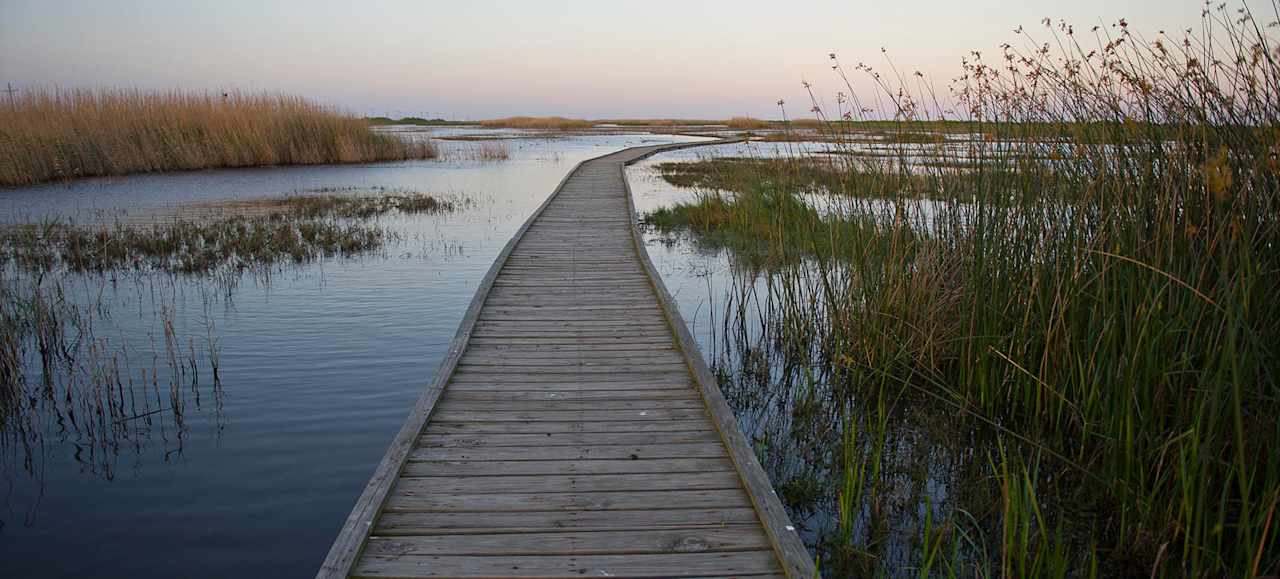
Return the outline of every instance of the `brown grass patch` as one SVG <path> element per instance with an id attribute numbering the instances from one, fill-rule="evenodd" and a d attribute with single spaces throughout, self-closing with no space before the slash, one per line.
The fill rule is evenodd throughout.
<path id="1" fill-rule="evenodd" d="M 558 130 L 591 128 L 593 123 L 583 119 L 574 119 L 556 116 L 542 117 L 517 116 L 504 118 L 480 121 L 481 126 L 493 128 L 540 129 L 554 129 Z"/>
<path id="2" fill-rule="evenodd" d="M 151 92 L 136 90 L 35 90 L 24 91 L 12 101 L 0 102 L 0 186 L 20 186 L 60 179 L 145 172 L 270 165 L 348 163 L 435 157 L 436 150 L 429 142 L 412 142 L 370 131 L 366 121 L 294 95 L 274 94 Z"/>

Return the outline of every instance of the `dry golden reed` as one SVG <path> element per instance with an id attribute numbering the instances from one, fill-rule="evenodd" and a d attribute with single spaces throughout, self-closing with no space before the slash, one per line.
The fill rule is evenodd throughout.
<path id="1" fill-rule="evenodd" d="M 763 129 L 769 127 L 769 122 L 751 117 L 740 116 L 728 119 L 725 123 L 729 128 L 742 130 Z"/>
<path id="2" fill-rule="evenodd" d="M 253 93 L 157 92 L 129 89 L 63 90 L 34 88 L 0 103 L 0 186 L 20 186 L 61 179 L 146 172 L 231 167 L 296 164 L 349 163 L 435 157 L 436 149 L 428 142 L 411 142 L 369 130 L 367 121 L 300 97 L 283 94 Z"/>
<path id="3" fill-rule="evenodd" d="M 481 126 L 492 128 L 539 129 L 569 130 L 567 129 L 585 129 L 593 127 L 593 122 L 585 120 L 554 116 L 544 117 L 516 116 L 512 117 L 480 121 Z"/>

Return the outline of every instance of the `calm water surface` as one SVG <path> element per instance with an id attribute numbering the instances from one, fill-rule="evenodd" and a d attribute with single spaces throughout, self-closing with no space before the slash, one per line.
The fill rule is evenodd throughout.
<path id="1" fill-rule="evenodd" d="M 0 192 L 0 221 L 26 221 L 57 217 L 89 221 L 167 212 L 184 204 L 279 195 L 323 188 L 393 188 L 465 196 L 475 202 L 459 213 L 441 216 L 383 218 L 380 223 L 401 234 L 402 241 L 375 255 L 283 268 L 268 279 L 246 278 L 234 286 L 165 275 L 71 276 L 67 298 L 93 307 L 93 334 L 106 351 L 127 353 L 125 375 L 145 398 L 149 379 L 168 397 L 172 381 L 184 403 L 181 425 L 165 412 L 127 420 L 109 443 L 87 439 L 64 421 L 43 417 L 24 442 L 5 436 L 0 452 L 0 557 L 4 576 L 223 577 L 251 570 L 254 576 L 305 577 L 313 575 L 358 494 L 440 360 L 481 277 L 518 226 L 578 161 L 624 147 L 691 139 L 647 133 L 508 139 L 509 161 L 434 161 L 342 166 L 243 169 L 99 179 Z M 696 270 L 699 265 L 672 265 L 682 258 L 662 256 L 663 274 Z M 209 343 L 216 347 L 221 387 L 211 385 Z M 171 324 L 178 364 L 168 363 L 165 323 Z M 682 281 L 671 284 L 681 296 L 691 295 Z M 163 408 L 170 403 L 162 396 L 146 408 Z M 447 151 L 475 145 L 445 142 Z M 197 367 L 182 366 L 189 349 Z"/>

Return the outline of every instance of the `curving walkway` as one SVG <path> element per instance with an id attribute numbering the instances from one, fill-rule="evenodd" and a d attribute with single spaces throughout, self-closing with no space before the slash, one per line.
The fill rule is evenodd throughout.
<path id="1" fill-rule="evenodd" d="M 813 576 L 812 563 L 742 435 L 641 244 L 623 166 L 660 151 L 692 144 L 632 148 L 581 163 L 513 237 L 481 284 L 448 355 L 359 500 L 322 567 L 318 577 L 576 577 Z"/>

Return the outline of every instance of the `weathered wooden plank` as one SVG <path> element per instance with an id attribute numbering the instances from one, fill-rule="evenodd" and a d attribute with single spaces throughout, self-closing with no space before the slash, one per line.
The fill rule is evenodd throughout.
<path id="1" fill-rule="evenodd" d="M 623 392 L 635 390 L 688 390 L 693 388 L 692 383 L 675 380 L 663 382 L 546 382 L 501 382 L 485 380 L 454 380 L 449 387 L 449 392 L 470 391 L 505 392 Z"/>
<path id="2" fill-rule="evenodd" d="M 501 356 L 465 355 L 460 363 L 461 368 L 470 371 L 482 371 L 492 373 L 507 373 L 515 371 L 522 374 L 528 373 L 561 372 L 572 369 L 593 372 L 625 373 L 635 371 L 679 371 L 686 368 L 682 360 L 674 357 L 624 358 L 586 358 L 562 355 L 556 356 L 549 355 L 535 358 L 516 358 Z"/>
<path id="3" fill-rule="evenodd" d="M 578 305 L 587 308 L 605 307 L 624 308 L 640 311 L 649 311 L 656 315 L 660 313 L 654 305 L 652 296 L 637 296 L 629 298 L 611 296 L 607 298 L 594 298 L 583 296 L 577 299 L 573 296 L 539 297 L 524 295 L 503 295 L 495 296 L 491 295 L 486 302 L 490 307 L 501 308 L 530 307 L 547 309 L 560 308 L 573 308 Z"/>
<path id="4" fill-rule="evenodd" d="M 636 385 L 682 383 L 689 383 L 690 378 L 686 372 L 635 372 L 622 375 L 615 373 L 594 371 L 590 372 L 548 372 L 532 373 L 514 377 L 507 373 L 501 373 L 478 369 L 461 369 L 452 376 L 451 383 L 475 382 L 490 383 L 498 381 L 507 384 L 548 383 L 573 384 L 584 383 L 594 384 L 621 383 Z"/>
<path id="5" fill-rule="evenodd" d="M 648 311 L 653 313 L 652 321 L 661 322 L 660 312 L 654 304 L 654 296 L 646 296 L 635 293 L 624 296 L 615 296 L 601 297 L 588 294 L 576 294 L 567 292 L 541 296 L 527 293 L 504 292 L 499 295 L 491 295 L 486 303 L 493 306 L 500 307 L 531 306 L 546 307 L 571 307 L 577 305 L 600 305 L 623 306 L 633 308 L 639 311 Z"/>
<path id="6" fill-rule="evenodd" d="M 508 261 L 503 270 L 503 275 L 517 275 L 544 276 L 589 274 L 596 277 L 637 278 L 643 277 L 636 265 L 626 263 L 581 265 L 575 262 L 567 262 L 559 264 L 542 263 L 538 264 L 523 264 L 518 262 Z"/>
<path id="7" fill-rule="evenodd" d="M 482 317 L 477 324 L 477 330 L 509 332 L 524 330 L 572 331 L 589 335 L 600 333 L 605 334 L 618 331 L 646 331 L 667 337 L 666 343 L 670 344 L 669 331 L 664 325 L 656 322 L 639 320 L 619 320 L 595 318 L 569 319 L 562 318 L 544 319 L 504 318 L 502 315 L 491 317 Z"/>
<path id="8" fill-rule="evenodd" d="M 761 528 L 737 526 L 720 528 L 656 530 L 639 533 L 631 531 L 559 532 L 532 534 L 511 534 L 375 537 L 370 540 L 365 553 L 374 556 L 443 555 L 457 556 L 468 555 L 498 556 L 571 554 L 578 555 L 727 552 L 768 550 L 771 544 Z"/>
<path id="9" fill-rule="evenodd" d="M 606 492 L 684 490 L 720 490 L 741 488 L 741 481 L 735 472 L 711 472 L 703 473 L 618 474 L 608 475 L 579 474 L 575 475 L 478 476 L 460 477 L 401 477 L 394 488 L 396 492 L 402 491 L 407 495 L 497 494 L 567 492 Z"/>
<path id="10" fill-rule="evenodd" d="M 561 400 L 483 400 L 445 399 L 439 405 L 440 410 L 483 412 L 533 412 L 545 410 L 562 411 L 584 411 L 624 410 L 635 411 L 665 409 L 700 409 L 704 407 L 700 400 L 591 400 L 583 401 Z"/>
<path id="11" fill-rule="evenodd" d="M 540 375 L 561 376 L 575 372 L 584 378 L 594 376 L 598 379 L 620 376 L 635 373 L 667 373 L 678 374 L 687 369 L 683 364 L 675 363 L 651 364 L 586 364 L 582 363 L 568 364 L 557 363 L 548 365 L 527 365 L 514 367 L 502 365 L 494 365 L 470 363 L 459 364 L 459 370 L 474 373 L 481 373 L 494 376 L 505 375 L 521 376 L 533 378 Z"/>
<path id="12" fill-rule="evenodd" d="M 569 329 L 525 330 L 510 330 L 505 332 L 494 329 L 482 329 L 473 334 L 473 338 L 478 343 L 487 345 L 496 344 L 538 343 L 543 344 L 589 344 L 596 343 L 663 344 L 671 343 L 669 335 L 650 330 L 619 329 L 606 332 L 595 332 L 577 331 Z"/>
<path id="13" fill-rule="evenodd" d="M 416 495 L 394 489 L 387 502 L 386 509 L 393 512 L 426 511 L 471 512 L 502 511 L 512 512 L 535 511 L 592 510 L 630 510 L 648 508 L 683 508 L 696 509 L 749 507 L 751 503 L 745 492 L 739 488 L 724 490 L 635 491 L 583 493 L 577 492 L 543 493 Z"/>
<path id="14" fill-rule="evenodd" d="M 569 401 L 624 400 L 699 400 L 697 393 L 690 388 L 685 389 L 661 389 L 595 390 L 556 390 L 552 391 L 492 390 L 484 390 L 448 389 L 445 394 L 445 400 L 472 401 L 506 401 L 510 400 Z"/>
<path id="15" fill-rule="evenodd" d="M 689 509 L 659 509 L 626 511 L 568 511 L 464 513 L 386 513 L 378 520 L 377 535 L 436 535 L 459 534 L 534 533 L 571 530 L 582 531 L 629 531 L 675 529 L 725 528 L 760 525 L 760 520 L 753 508 Z"/>
<path id="16" fill-rule="evenodd" d="M 622 345 L 612 345 L 605 347 L 590 347 L 566 345 L 540 346 L 533 345 L 524 347 L 516 346 L 495 347 L 487 346 L 479 346 L 468 348 L 466 355 L 479 357 L 496 356 L 511 358 L 525 358 L 540 359 L 557 356 L 581 359 L 612 359 L 619 358 L 630 359 L 646 357 L 665 357 L 676 356 L 682 360 L 677 351 L 659 347 L 648 348 L 640 347 L 627 348 Z"/>
<path id="17" fill-rule="evenodd" d="M 702 430 L 714 430 L 713 426 L 704 418 L 688 420 L 623 421 L 619 422 L 597 421 L 590 422 L 576 421 L 478 421 L 452 422 L 442 419 L 432 421 L 425 431 L 429 433 L 450 434 L 475 433 L 514 434 L 538 434 L 568 432 L 609 433 L 634 432 L 680 432 Z"/>
<path id="18" fill-rule="evenodd" d="M 614 339 L 597 340 L 593 342 L 587 342 L 585 336 L 581 341 L 577 340 L 567 342 L 545 341 L 515 341 L 487 340 L 480 342 L 473 340 L 468 347 L 467 352 L 570 352 L 588 354 L 612 355 L 616 352 L 665 352 L 680 353 L 671 346 L 670 342 L 630 343 L 626 341 Z"/>
<path id="19" fill-rule="evenodd" d="M 529 308 L 517 311 L 509 308 L 494 308 L 486 312 L 481 319 L 485 321 L 498 320 L 540 322 L 588 322 L 593 321 L 612 322 L 616 325 L 634 325 L 651 323 L 653 318 L 631 308 L 622 307 L 609 311 L 575 311 L 568 308 L 554 311 L 545 309 Z"/>
<path id="20" fill-rule="evenodd" d="M 503 421 L 524 422 L 562 422 L 566 421 L 589 422 L 599 421 L 610 422 L 639 421 L 683 420 L 705 419 L 707 415 L 704 409 L 611 410 L 549 411 L 505 412 L 442 409 L 437 411 L 435 417 L 442 421 L 459 422 L 499 422 Z"/>
<path id="21" fill-rule="evenodd" d="M 552 253 L 543 253 L 519 249 L 508 258 L 508 264 L 575 264 L 588 266 L 593 265 L 615 265 L 621 262 L 632 263 L 636 260 L 635 256 L 626 253 L 625 249 L 619 250 L 626 256 L 620 257 L 617 253 L 609 252 L 567 255 Z"/>
<path id="22" fill-rule="evenodd" d="M 574 345 L 578 346 L 597 345 L 616 345 L 639 346 L 649 345 L 664 346 L 671 344 L 670 338 L 655 333 L 645 336 L 627 336 L 623 335 L 607 336 L 600 336 L 581 334 L 574 334 L 517 336 L 504 335 L 499 333 L 491 333 L 487 335 L 472 335 L 470 345 L 493 346 L 532 345 L 541 346 Z"/>
<path id="23" fill-rule="evenodd" d="M 631 287 L 618 287 L 607 293 L 580 291 L 550 292 L 518 288 L 497 288 L 489 294 L 488 299 L 509 298 L 521 298 L 538 300 L 561 301 L 571 301 L 578 299 L 601 301 L 639 301 L 648 299 L 648 305 L 655 305 L 654 299 L 655 295 L 649 287 L 643 284 L 635 284 Z"/>
<path id="24" fill-rule="evenodd" d="M 635 304 L 590 304 L 568 305 L 551 305 L 547 306 L 530 304 L 528 305 L 502 306 L 490 304 L 485 310 L 483 314 L 577 314 L 600 313 L 630 313 L 635 310 Z M 649 302 L 643 309 L 654 314 L 659 313 L 658 307 Z M 631 319 L 655 321 L 643 315 L 632 315 Z"/>
<path id="25" fill-rule="evenodd" d="M 466 476 L 521 476 L 587 474 L 656 474 L 702 472 L 734 472 L 733 464 L 725 458 L 689 458 L 642 460 L 623 459 L 611 460 L 518 461 L 413 461 L 406 463 L 403 473 L 405 477 Z"/>
<path id="26" fill-rule="evenodd" d="M 541 287 L 548 288 L 548 293 L 558 291 L 562 288 L 566 291 L 587 291 L 606 292 L 615 289 L 622 289 L 636 291 L 648 286 L 646 280 L 639 278 L 632 277 L 625 279 L 618 279 L 611 276 L 597 279 L 565 279 L 542 276 L 512 276 L 503 277 L 495 282 L 495 287 L 502 289 L 529 289 Z"/>
<path id="27" fill-rule="evenodd" d="M 774 575 L 780 571 L 773 553 L 767 550 L 742 552 L 620 555 L 475 557 L 467 556 L 372 556 L 365 558 L 355 570 L 355 575 L 361 577 L 458 577 L 529 577 L 578 579 L 582 577 L 705 577 L 709 575 L 746 576 Z"/>
<path id="28" fill-rule="evenodd" d="M 684 443 L 715 443 L 719 441 L 718 433 L 708 430 L 641 433 L 583 433 L 579 432 L 563 433 L 511 434 L 447 434 L 427 433 L 419 439 L 418 448 L 471 448 L 513 446 L 523 447 L 538 446 L 630 445 L 658 445 Z"/>
<path id="29" fill-rule="evenodd" d="M 661 343 L 670 343 L 670 333 L 664 329 L 639 323 L 618 323 L 614 320 L 591 327 L 585 323 L 592 321 L 586 318 L 567 325 L 557 323 L 573 320 L 555 319 L 542 320 L 545 324 L 537 325 L 538 320 L 524 320 L 525 323 L 504 325 L 503 322 L 516 320 L 488 319 L 475 329 L 474 334 L 481 339 L 489 338 L 512 339 L 542 337 L 568 337 L 582 339 L 605 339 L 647 341 L 661 341 Z"/>
<path id="30" fill-rule="evenodd" d="M 639 460 L 673 458 L 720 458 L 726 456 L 724 447 L 718 443 L 693 443 L 638 445 L 606 445 L 497 447 L 445 448 L 417 447 L 411 453 L 409 459 L 415 461 L 511 461 L 534 460 L 617 460 L 622 459 Z"/>

